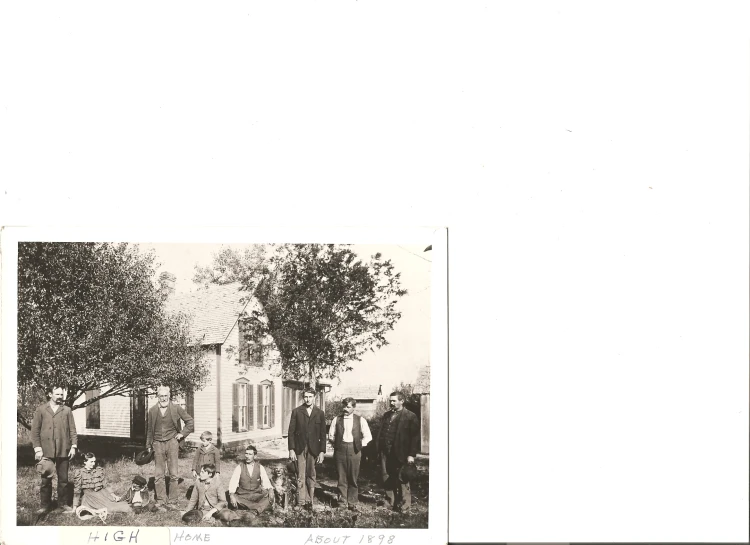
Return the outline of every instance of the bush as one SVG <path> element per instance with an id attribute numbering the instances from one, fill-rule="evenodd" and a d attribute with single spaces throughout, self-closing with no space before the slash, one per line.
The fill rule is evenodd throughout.
<path id="1" fill-rule="evenodd" d="M 326 400 L 325 407 L 325 416 L 327 424 L 329 425 L 335 417 L 339 416 L 342 412 L 342 405 L 341 397 L 336 397 L 331 399 Z"/>

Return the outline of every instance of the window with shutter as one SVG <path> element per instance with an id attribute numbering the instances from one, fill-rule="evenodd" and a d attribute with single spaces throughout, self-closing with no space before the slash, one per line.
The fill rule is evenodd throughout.
<path id="1" fill-rule="evenodd" d="M 239 430 L 239 384 L 235 383 L 233 385 L 233 401 L 232 424 L 232 432 L 238 432 Z"/>
<path id="2" fill-rule="evenodd" d="M 273 428 L 275 425 L 275 389 L 273 383 L 269 387 L 269 404 L 270 408 L 269 413 L 269 427 Z"/>
<path id="3" fill-rule="evenodd" d="M 257 390 L 257 399 L 258 429 L 264 429 L 266 428 L 264 416 L 265 416 L 264 411 L 263 396 L 264 398 L 264 388 L 263 384 L 259 384 Z"/>
<path id="4" fill-rule="evenodd" d="M 246 389 L 248 398 L 247 399 L 246 410 L 248 427 L 245 429 L 249 430 L 253 430 L 255 426 L 254 425 L 254 418 L 253 395 L 253 389 L 251 384 L 248 384 Z"/>
<path id="5" fill-rule="evenodd" d="M 253 414 L 252 408 L 253 390 L 252 386 L 246 378 L 239 378 L 233 385 L 233 405 L 232 430 L 236 432 L 244 432 L 253 429 L 253 422 L 252 418 Z"/>
<path id="6" fill-rule="evenodd" d="M 98 400 L 86 406 L 86 428 L 91 429 L 100 429 L 100 402 Z M 98 388 L 92 390 L 86 391 L 86 399 L 87 401 L 95 398 L 99 396 L 102 391 Z"/>
<path id="7" fill-rule="evenodd" d="M 268 380 L 263 380 L 258 387 L 258 405 L 259 425 L 261 429 L 267 429 L 273 427 L 272 408 L 272 393 L 273 383 Z"/>

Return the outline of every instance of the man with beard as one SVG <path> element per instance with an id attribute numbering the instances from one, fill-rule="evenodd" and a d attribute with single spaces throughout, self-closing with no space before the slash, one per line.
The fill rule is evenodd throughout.
<path id="1" fill-rule="evenodd" d="M 178 405 L 170 403 L 170 391 L 168 387 L 163 386 L 158 389 L 158 403 L 149 409 L 148 416 L 146 448 L 154 451 L 155 469 L 155 490 L 158 502 L 168 509 L 180 511 L 177 505 L 178 493 L 178 462 L 179 442 L 194 431 L 193 417 Z M 167 469 L 170 477 L 169 497 L 167 497 L 165 474 Z M 186 424 L 182 430 L 181 420 Z"/>
<path id="2" fill-rule="evenodd" d="M 77 433 L 71 409 L 64 405 L 64 397 L 63 388 L 54 385 L 47 393 L 50 398 L 49 402 L 42 405 L 36 409 L 32 422 L 31 430 L 32 442 L 35 453 L 35 459 L 41 464 L 44 458 L 50 467 L 54 464 L 58 480 L 58 510 L 68 513 L 72 512 L 72 493 L 68 482 L 69 462 L 75 455 L 77 448 Z M 41 477 L 40 491 L 41 501 L 41 507 L 37 513 L 42 514 L 47 512 L 51 507 L 52 485 L 52 475 L 47 471 L 40 471 Z"/>
<path id="3" fill-rule="evenodd" d="M 402 392 L 396 391 L 391 393 L 389 401 L 390 409 L 383 417 L 377 440 L 377 449 L 381 462 L 381 474 L 389 506 L 395 510 L 408 512 L 411 506 L 410 484 L 399 480 L 399 471 L 403 465 L 414 462 L 420 444 L 419 420 L 414 413 L 403 407 L 405 398 Z"/>
<path id="4" fill-rule="evenodd" d="M 313 508 L 313 501 L 316 484 L 316 463 L 320 464 L 324 461 L 326 446 L 326 428 L 325 415 L 322 410 L 314 406 L 315 391 L 311 389 L 306 389 L 303 394 L 304 403 L 292 411 L 288 433 L 289 460 L 297 463 L 297 477 L 298 505 L 312 512 Z"/>

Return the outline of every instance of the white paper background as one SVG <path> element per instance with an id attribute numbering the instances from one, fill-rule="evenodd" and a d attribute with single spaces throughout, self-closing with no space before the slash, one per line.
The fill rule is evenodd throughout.
<path id="1" fill-rule="evenodd" d="M 347 2 L 197 3 L 5 2 L 0 15 L 1 216 L 3 224 L 254 225 L 447 225 L 450 229 L 450 541 L 604 541 L 748 541 L 748 166 L 750 15 L 745 2 Z"/>

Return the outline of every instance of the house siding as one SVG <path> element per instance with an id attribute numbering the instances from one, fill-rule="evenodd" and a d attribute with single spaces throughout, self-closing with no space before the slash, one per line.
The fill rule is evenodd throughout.
<path id="1" fill-rule="evenodd" d="M 249 441 L 258 441 L 282 438 L 282 411 L 283 389 L 278 353 L 273 349 L 263 353 L 264 362 L 262 366 L 249 365 L 245 374 L 238 365 L 240 338 L 236 318 L 227 336 L 220 333 L 229 329 L 233 315 L 237 317 L 245 305 L 236 302 L 237 294 L 227 294 L 228 286 L 219 288 L 215 299 L 202 300 L 196 296 L 191 299 L 187 308 L 176 309 L 203 316 L 202 325 L 193 333 L 199 337 L 210 333 L 210 343 L 223 343 L 203 346 L 206 350 L 204 357 L 208 364 L 209 376 L 203 389 L 193 393 L 194 432 L 187 437 L 186 444 L 192 446 L 199 445 L 201 432 L 210 431 L 214 436 L 214 440 L 230 446 Z M 131 421 L 132 399 L 127 396 L 104 398 L 100 403 L 100 429 L 86 429 L 86 411 L 82 409 L 73 413 L 79 434 L 131 438 Z M 245 432 L 232 432 L 233 398 L 233 386 L 239 377 L 245 377 L 253 387 L 253 429 Z M 273 426 L 261 429 L 258 424 L 258 385 L 267 380 L 273 383 L 274 393 Z M 145 399 L 146 412 L 157 403 L 157 396 L 151 395 Z M 255 299 L 248 304 L 247 310 L 260 309 L 259 303 Z M 301 403 L 301 392 L 297 392 L 295 407 Z M 185 407 L 185 400 L 176 398 L 172 401 Z M 264 345 L 272 345 L 270 337 L 264 340 Z M 268 362 L 275 362 L 269 371 Z M 212 294 L 206 293 L 204 297 L 211 298 Z"/>
<path id="2" fill-rule="evenodd" d="M 209 430 L 212 434 L 216 442 L 217 438 L 217 381 L 215 348 L 211 347 L 206 353 L 203 358 L 207 365 L 210 373 L 206 384 L 203 389 L 194 392 L 194 414 L 190 415 L 194 417 L 194 432 L 187 436 L 186 440 L 189 444 L 200 445 L 200 434 Z M 184 399 L 174 400 L 184 406 Z"/>
<path id="3" fill-rule="evenodd" d="M 79 435 L 116 437 L 130 438 L 130 405 L 131 401 L 129 396 L 112 396 L 104 398 L 99 401 L 100 407 L 100 427 L 97 429 L 90 429 L 86 427 L 86 413 L 85 409 L 78 409 L 73 412 L 74 421 Z M 104 395 L 110 388 L 104 385 L 101 389 Z M 75 401 L 80 402 L 84 400 L 85 395 Z"/>
<path id="4" fill-rule="evenodd" d="M 254 366 L 248 366 L 247 373 L 241 375 L 238 363 L 239 345 L 239 327 L 235 324 L 222 348 L 221 363 L 221 409 L 223 425 L 223 440 L 225 444 L 247 441 L 257 441 L 281 437 L 281 411 L 282 389 L 281 379 L 273 376 L 266 367 Z M 253 387 L 253 429 L 245 432 L 236 432 L 232 430 L 233 399 L 232 394 L 234 383 L 240 378 L 246 378 Z M 269 380 L 273 382 L 275 407 L 274 412 L 274 425 L 270 428 L 260 429 L 257 405 L 257 387 L 263 380 Z"/>

